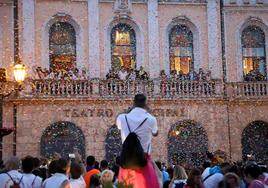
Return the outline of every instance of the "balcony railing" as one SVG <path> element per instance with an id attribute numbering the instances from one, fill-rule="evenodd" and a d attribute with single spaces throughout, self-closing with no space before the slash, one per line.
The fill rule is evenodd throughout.
<path id="1" fill-rule="evenodd" d="M 33 80 L 33 89 L 32 91 L 33 95 L 48 96 L 87 96 L 92 94 L 92 82 L 89 80 Z"/>
<path id="2" fill-rule="evenodd" d="M 143 93 L 147 95 L 148 96 L 152 96 L 154 91 L 154 82 L 152 81 L 145 81 L 141 80 L 133 81 L 113 80 L 103 80 L 98 83 L 99 85 L 99 95 L 102 96 L 108 97 L 119 96 L 132 96 L 136 94 L 137 93 Z"/>
<path id="3" fill-rule="evenodd" d="M 240 82 L 236 83 L 232 83 L 228 84 L 229 92 L 226 93 L 230 95 L 228 96 L 232 96 L 235 98 L 240 98 L 244 99 L 249 98 L 256 98 L 256 99 L 268 97 L 268 82 Z"/>
<path id="4" fill-rule="evenodd" d="M 138 93 L 143 93 L 150 97 L 155 98 L 173 99 L 176 98 L 192 98 L 196 99 L 213 98 L 247 99 L 251 98 L 255 99 L 264 98 L 268 98 L 268 82 L 250 82 L 224 83 L 216 80 L 208 81 L 187 81 L 165 80 L 156 79 L 147 81 L 137 80 L 133 81 L 115 80 L 33 80 L 31 83 L 31 90 L 27 96 L 32 97 L 98 97 L 109 98 L 114 97 L 127 98 L 131 98 Z"/>
<path id="5" fill-rule="evenodd" d="M 190 98 L 194 98 L 213 97 L 213 98 L 217 97 L 221 97 L 223 93 L 222 86 L 221 82 L 215 81 L 183 81 L 169 80 L 167 81 L 161 81 L 160 89 L 162 98 L 163 97 L 175 97 Z"/>

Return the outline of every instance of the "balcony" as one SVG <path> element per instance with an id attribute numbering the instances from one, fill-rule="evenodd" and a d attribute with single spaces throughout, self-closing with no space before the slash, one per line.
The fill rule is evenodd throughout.
<path id="1" fill-rule="evenodd" d="M 264 82 L 242 82 L 230 83 L 226 84 L 227 96 L 228 97 L 238 99 L 264 99 L 264 98 L 268 99 L 268 82 L 266 81 L 262 81 Z"/>
<path id="2" fill-rule="evenodd" d="M 99 80 L 93 79 L 91 80 L 32 80 L 25 83 L 24 90 L 21 91 L 19 98 L 34 98 L 38 99 L 45 98 L 95 98 L 109 99 L 113 98 L 124 99 L 131 99 L 136 93 L 143 93 L 150 97 L 148 98 L 161 99 L 195 99 L 193 100 L 214 99 L 246 100 L 251 99 L 268 99 L 268 82 L 248 82 L 224 83 L 219 80 L 205 81 L 177 81 L 169 79 L 170 80 L 158 80 L 160 79 L 146 81 L 140 80 L 131 81 L 117 80 Z"/>

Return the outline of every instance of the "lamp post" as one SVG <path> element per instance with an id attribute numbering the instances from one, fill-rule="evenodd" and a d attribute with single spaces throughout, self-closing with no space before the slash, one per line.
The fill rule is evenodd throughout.
<path id="1" fill-rule="evenodd" d="M 25 66 L 18 60 L 14 65 L 13 69 L 15 80 L 15 82 L 7 81 L 1 81 L 0 84 L 0 160 L 2 160 L 3 155 L 2 157 L 3 151 L 2 153 L 3 148 L 2 145 L 3 137 L 9 134 L 13 131 L 15 131 L 14 134 L 13 138 L 13 143 L 15 143 L 14 141 L 16 141 L 16 121 L 15 117 L 17 116 L 14 116 L 14 128 L 12 129 L 3 127 L 3 100 L 15 92 L 15 94 L 22 89 L 22 84 L 25 78 L 26 73 L 25 68 Z M 6 91 L 6 88 L 10 88 L 5 86 L 10 86 L 10 84 L 14 85 L 11 90 Z M 16 107 L 14 104 L 13 112 L 15 112 Z M 7 80 L 6 76 L 5 74 L 5 78 L 2 80 Z M 13 144 L 13 148 L 14 150 L 14 146 Z"/>

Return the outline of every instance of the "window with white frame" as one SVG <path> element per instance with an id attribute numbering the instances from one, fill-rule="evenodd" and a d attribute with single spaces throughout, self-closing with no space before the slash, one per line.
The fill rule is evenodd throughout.
<path id="1" fill-rule="evenodd" d="M 256 26 L 249 26 L 243 30 L 242 33 L 242 46 L 243 66 L 243 70 L 244 80 L 247 81 L 261 81 L 266 80 L 266 64 L 265 43 L 265 35 L 263 31 L 260 27 Z"/>
<path id="2" fill-rule="evenodd" d="M 53 70 L 62 71 L 60 70 L 65 70 L 67 71 L 73 69 L 76 65 L 76 35 L 74 27 L 69 23 L 65 22 L 56 22 L 50 27 L 49 34 L 49 52 L 50 68 Z"/>
<path id="3" fill-rule="evenodd" d="M 119 23 L 121 24 L 118 24 L 114 27 L 113 28 L 111 32 L 111 50 L 112 64 L 112 68 L 116 69 L 117 70 L 122 68 L 129 69 L 135 69 L 136 67 L 136 37 L 134 29 L 129 25 L 124 23 Z"/>
<path id="4" fill-rule="evenodd" d="M 170 71 L 172 72 L 176 71 L 176 73 L 180 73 L 187 74 L 194 68 L 193 61 L 193 36 L 192 32 L 187 26 L 183 25 L 175 25 L 171 30 L 169 34 L 169 49 L 170 67 Z"/>

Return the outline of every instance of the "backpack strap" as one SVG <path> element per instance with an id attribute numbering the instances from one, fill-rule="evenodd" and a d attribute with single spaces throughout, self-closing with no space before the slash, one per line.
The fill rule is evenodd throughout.
<path id="1" fill-rule="evenodd" d="M 142 122 L 137 128 L 132 131 L 131 130 L 128 122 L 127 115 L 125 115 L 125 119 L 128 127 L 129 132 L 132 133 L 130 132 L 135 132 L 137 130 L 145 123 L 148 118 L 145 118 Z"/>
<path id="2" fill-rule="evenodd" d="M 31 185 L 32 185 L 33 188 L 35 181 L 37 177 L 36 175 L 35 177 Z"/>
<path id="3" fill-rule="evenodd" d="M 20 182 L 16 182 L 8 172 L 6 172 L 6 173 L 12 181 L 14 183 L 20 184 L 23 178 L 23 175 L 21 178 L 19 181 Z"/>
<path id="4" fill-rule="evenodd" d="M 23 178 L 23 176 L 22 176 L 18 183 L 19 184 L 20 184 Z"/>
<path id="5" fill-rule="evenodd" d="M 131 132 L 131 131 L 128 121 L 127 116 L 125 114 L 125 118 L 129 132 L 130 134 Z"/>
<path id="6" fill-rule="evenodd" d="M 204 177 L 203 183 L 210 177 L 215 174 L 212 174 L 214 173 L 210 174 L 207 176 L 206 177 L 205 179 Z"/>
<path id="7" fill-rule="evenodd" d="M 145 123 L 148 118 L 145 118 L 143 121 L 133 132 L 137 130 Z"/>
<path id="8" fill-rule="evenodd" d="M 13 178 L 11 176 L 7 171 L 6 173 L 12 181 L 13 182 L 14 182 Z"/>

